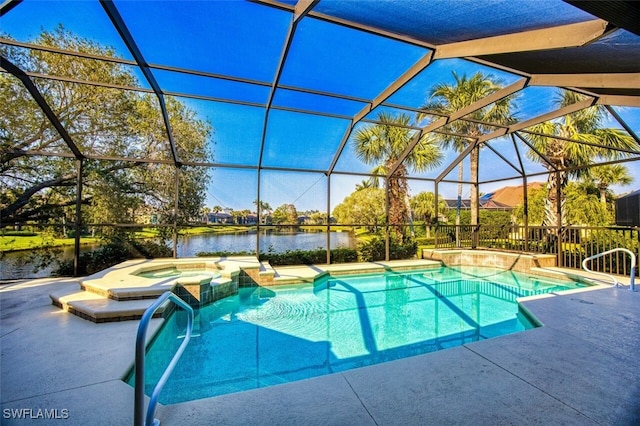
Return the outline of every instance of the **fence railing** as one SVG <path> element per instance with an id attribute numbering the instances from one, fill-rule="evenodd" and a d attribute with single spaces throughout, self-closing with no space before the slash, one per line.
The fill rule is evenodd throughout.
<path id="1" fill-rule="evenodd" d="M 438 224 L 434 232 L 435 248 L 488 248 L 519 252 L 549 254 L 556 254 L 558 266 L 570 268 L 581 269 L 583 260 L 590 256 L 617 248 L 626 248 L 638 256 L 640 252 L 640 228 L 622 227 L 564 227 L 559 230 L 555 227 L 507 225 L 498 226 L 488 225 L 480 225 L 476 227 L 469 225 L 460 225 L 456 231 L 456 226 Z M 613 274 L 630 275 L 631 263 L 629 256 L 618 251 L 595 259 L 590 267 L 595 271 Z"/>

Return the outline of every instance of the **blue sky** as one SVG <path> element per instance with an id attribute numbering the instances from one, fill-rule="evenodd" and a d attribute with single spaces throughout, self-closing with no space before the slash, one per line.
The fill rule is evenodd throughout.
<path id="1" fill-rule="evenodd" d="M 117 6 L 148 62 L 192 69 L 268 82 L 273 80 L 291 17 L 288 12 L 238 1 L 180 2 L 153 2 L 115 1 Z M 334 99 L 316 94 L 278 89 L 272 105 L 352 116 L 366 106 L 363 100 L 373 98 L 426 53 L 425 49 L 346 28 L 336 28 L 324 22 L 305 17 L 299 25 L 281 76 L 280 84 L 337 93 L 350 99 Z M 261 165 L 267 167 L 327 170 L 349 122 L 343 118 L 325 117 L 275 109 L 270 112 Z M 0 30 L 21 41 L 32 41 L 42 29 L 51 30 L 60 24 L 74 33 L 114 47 L 121 57 L 132 58 L 98 1 L 47 1 L 25 0 L 1 19 Z M 216 102 L 179 98 L 203 118 L 210 120 L 214 128 L 214 162 L 254 167 L 259 163 L 265 113 L 263 108 Z M 273 207 L 293 202 L 299 210 L 327 210 L 326 192 L 330 189 L 332 208 L 351 192 L 364 176 L 333 175 L 330 181 L 322 174 L 264 170 L 260 184 L 261 197 Z M 267 102 L 270 88 L 242 83 L 156 70 L 154 74 L 164 90 L 263 104 Z M 459 59 L 437 60 L 390 98 L 387 103 L 417 108 L 425 102 L 429 88 L 440 82 L 453 82 L 451 71 L 469 75 L 481 70 L 499 77 L 505 86 L 520 78 Z M 219 167 L 211 173 L 213 181 L 207 191 L 207 204 L 240 209 L 253 209 L 256 197 L 257 171 Z M 524 120 L 552 110 L 555 88 L 530 87 L 523 90 L 518 102 L 517 118 Z M 481 155 L 481 180 L 517 176 L 516 172 L 485 148 Z M 336 171 L 365 173 L 373 167 L 355 159 L 348 143 L 336 166 Z M 638 108 L 615 108 L 634 130 L 640 134 L 640 112 Z M 508 140 L 491 143 L 505 156 L 517 164 L 512 144 Z M 456 184 L 442 184 L 439 193 L 448 198 L 455 198 Z M 412 193 L 424 190 L 433 191 L 433 184 L 411 181 Z M 518 185 L 518 181 L 482 185 L 480 190 L 486 193 L 505 185 Z M 639 162 L 626 163 L 633 176 L 640 176 Z M 619 194 L 639 188 L 639 181 L 628 187 L 612 189 Z M 543 171 L 541 166 L 527 161 L 525 167 L 528 172 Z M 427 178 L 436 178 L 441 169 L 419 174 Z M 447 152 L 444 165 L 457 156 L 456 152 Z M 465 162 L 465 179 L 469 179 L 469 162 Z M 368 115 L 373 118 L 384 108 L 379 107 Z M 457 167 L 448 177 L 456 179 Z M 140 85 L 147 86 L 139 72 Z M 607 125 L 620 127 L 613 119 Z M 544 181 L 546 177 L 541 176 L 530 180 Z"/>

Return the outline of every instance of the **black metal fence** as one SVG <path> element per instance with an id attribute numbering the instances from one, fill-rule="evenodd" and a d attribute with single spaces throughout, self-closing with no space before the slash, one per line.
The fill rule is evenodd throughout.
<path id="1" fill-rule="evenodd" d="M 625 248 L 633 252 L 637 258 L 640 253 L 640 227 L 564 227 L 559 229 L 555 227 L 506 225 L 500 226 L 480 225 L 476 227 L 469 225 L 439 225 L 435 228 L 435 248 L 480 248 L 529 253 L 554 254 L 557 256 L 557 265 L 563 267 L 581 269 L 583 260 L 590 256 L 616 248 Z M 625 275 L 630 274 L 631 262 L 629 255 L 623 252 L 617 252 L 592 260 L 589 266 L 594 271 Z"/>

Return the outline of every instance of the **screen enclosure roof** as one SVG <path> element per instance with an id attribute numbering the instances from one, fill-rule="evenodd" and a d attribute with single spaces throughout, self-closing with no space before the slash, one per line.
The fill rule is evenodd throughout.
<path id="1" fill-rule="evenodd" d="M 456 135 L 483 146 L 480 183 L 545 173 L 546 169 L 526 165 L 530 127 L 598 104 L 607 107 L 607 126 L 621 129 L 640 143 L 640 4 L 626 1 L 496 0 L 383 0 L 129 1 L 6 1 L 1 5 L 0 32 L 3 70 L 38 88 L 38 80 L 51 79 L 68 83 L 110 86 L 115 90 L 133 90 L 157 95 L 158 112 L 166 126 L 166 152 L 154 159 L 179 165 L 191 163 L 173 133 L 164 101 L 175 97 L 213 124 L 214 157 L 202 165 L 243 169 L 316 172 L 323 174 L 370 174 L 371 166 L 359 160 L 350 141 L 357 130 L 379 122 L 381 114 L 408 115 L 409 121 L 404 126 L 413 138 L 407 149 L 388 170 L 389 176 L 405 160 L 422 134 Z M 72 61 L 82 59 L 119 63 L 131 69 L 136 81 L 125 86 L 17 67 L 6 54 L 7 48 L 42 51 L 65 55 Z M 499 81 L 502 89 L 468 106 L 445 114 L 422 109 L 429 101 L 429 92 L 439 84 L 453 84 L 456 76 L 472 76 L 479 71 Z M 51 31 L 60 25 L 75 34 L 112 48 L 113 56 L 95 56 L 39 44 L 36 37 L 43 29 Z M 517 104 L 512 123 L 476 122 L 473 113 L 511 95 Z M 453 168 L 468 157 L 469 150 L 449 150 L 442 165 L 432 171 L 412 174 L 414 178 L 437 181 L 454 181 Z M 61 152 L 80 158 L 102 158 L 105 153 L 75 144 L 72 137 L 65 135 Z M 454 134 L 454 122 L 475 122 L 482 128 L 481 134 Z M 582 94 L 576 103 L 559 107 L 557 101 L 561 88 Z M 624 153 L 634 166 L 640 152 Z M 51 120 L 56 121 L 57 112 L 53 110 Z"/>

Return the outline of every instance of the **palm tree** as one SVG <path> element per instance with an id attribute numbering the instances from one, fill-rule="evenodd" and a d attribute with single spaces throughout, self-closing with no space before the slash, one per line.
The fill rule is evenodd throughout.
<path id="1" fill-rule="evenodd" d="M 440 83 L 429 90 L 429 101 L 420 108 L 425 112 L 418 114 L 418 120 L 424 119 L 430 112 L 449 115 L 457 111 L 483 99 L 501 89 L 502 85 L 494 78 L 478 72 L 469 78 L 465 75 L 460 76 L 453 71 L 454 84 Z M 447 134 L 437 134 L 436 137 L 446 149 L 454 149 L 458 152 L 464 151 L 470 143 L 475 143 L 476 139 L 486 132 L 492 129 L 477 122 L 476 120 L 504 124 L 509 124 L 515 121 L 510 113 L 513 108 L 514 97 L 508 97 L 499 100 L 466 116 L 474 121 L 456 120 L 446 127 L 452 134 L 467 135 L 466 137 L 454 136 Z M 472 185 L 470 197 L 471 201 L 471 225 L 478 225 L 477 217 L 479 197 L 476 185 Z M 475 147 L 470 154 L 471 181 L 478 182 L 479 147 Z M 463 178 L 463 165 L 461 161 L 458 166 L 458 181 L 461 182 Z M 462 183 L 458 183 L 458 202 L 462 195 Z M 456 226 L 460 225 L 460 213 L 458 208 L 456 215 Z"/>
<path id="2" fill-rule="evenodd" d="M 423 219 L 426 232 L 426 237 L 430 239 L 430 225 L 432 220 L 435 216 L 436 205 L 435 194 L 431 192 L 422 192 L 411 198 L 411 207 L 416 216 Z M 439 196 L 438 205 L 438 211 L 443 213 L 447 208 L 447 203 Z"/>
<path id="3" fill-rule="evenodd" d="M 622 165 L 618 164 L 613 165 L 606 165 L 593 167 L 588 170 L 589 175 L 588 179 L 596 185 L 600 193 L 600 201 L 603 206 L 606 206 L 607 202 L 606 197 L 608 189 L 611 185 L 627 185 L 633 182 L 633 178 L 629 173 L 628 169 Z"/>
<path id="4" fill-rule="evenodd" d="M 379 187 L 377 179 L 369 178 L 371 179 L 367 179 L 363 180 L 358 184 L 356 184 L 356 191 L 358 191 L 369 188 L 375 188 Z"/>
<path id="5" fill-rule="evenodd" d="M 201 211 L 201 215 L 203 220 L 205 223 L 209 223 L 209 213 L 211 213 L 211 208 L 204 206 L 206 207 L 202 207 Z"/>
<path id="6" fill-rule="evenodd" d="M 386 175 L 392 166 L 395 165 L 413 138 L 413 132 L 409 127 L 411 120 L 410 116 L 406 114 L 393 115 L 383 112 L 378 115 L 379 124 L 359 129 L 354 135 L 352 140 L 355 148 L 356 156 L 365 163 L 375 165 L 372 174 L 377 175 Z M 432 139 L 423 135 L 412 151 L 400 165 L 392 176 L 387 180 L 386 189 L 389 195 L 389 223 L 394 224 L 402 224 L 409 218 L 410 210 L 408 199 L 407 173 L 409 169 L 419 172 L 439 166 L 442 160 L 442 154 Z M 396 228 L 395 233 L 400 243 L 404 240 L 404 230 Z"/>
<path id="7" fill-rule="evenodd" d="M 545 202 L 545 219 L 542 224 L 548 226 L 566 225 L 566 219 L 563 213 L 559 218 L 556 212 L 561 211 L 565 200 L 564 191 L 570 175 L 579 178 L 589 173 L 585 166 L 592 164 L 598 160 L 616 160 L 629 155 L 623 151 L 619 151 L 615 149 L 628 150 L 638 149 L 634 139 L 621 130 L 601 127 L 606 116 L 606 109 L 601 106 L 593 106 L 565 116 L 562 120 L 546 122 L 531 127 L 532 132 L 559 137 L 555 138 L 532 134 L 530 141 L 533 149 L 528 152 L 529 159 L 543 163 L 549 172 L 547 180 L 547 196 Z M 585 96 L 571 91 L 563 91 L 561 95 L 556 101 L 561 108 L 583 100 Z M 569 141 L 565 139 L 569 139 L 587 142 L 589 145 Z M 545 158 L 541 157 L 538 153 L 543 154 Z"/>
<path id="8" fill-rule="evenodd" d="M 271 214 L 272 208 L 269 203 L 257 199 L 252 203 L 256 205 L 256 211 L 258 215 L 261 224 L 267 224 L 268 220 L 268 216 Z"/>

